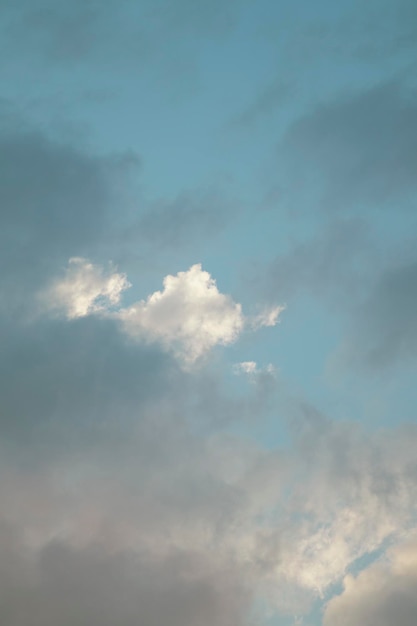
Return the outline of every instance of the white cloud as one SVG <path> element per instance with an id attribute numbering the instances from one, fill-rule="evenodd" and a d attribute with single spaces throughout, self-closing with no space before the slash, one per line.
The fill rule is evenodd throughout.
<path id="1" fill-rule="evenodd" d="M 209 273 L 203 270 L 200 264 L 195 264 L 188 271 L 180 272 L 175 276 L 169 275 L 164 278 L 162 291 L 156 291 L 146 299 L 119 311 L 119 317 L 122 321 L 126 332 L 133 336 L 159 341 L 183 360 L 190 363 L 207 353 L 212 348 L 217 345 L 227 345 L 236 341 L 244 326 L 244 318 L 240 304 L 234 302 L 230 296 L 220 293 L 214 280 Z"/>
<path id="2" fill-rule="evenodd" d="M 319 595 L 323 595 L 330 586 L 340 581 L 355 560 L 380 548 L 384 542 L 395 537 L 411 524 L 416 510 L 416 487 L 413 478 L 416 466 L 416 431 L 393 431 L 388 435 L 383 433 L 373 436 L 367 436 L 354 424 L 332 423 L 327 420 L 313 419 L 299 443 L 298 472 L 303 472 L 303 480 L 298 483 L 290 502 L 290 511 L 296 511 L 301 523 L 296 525 L 291 519 L 287 529 L 282 557 L 287 577 L 303 588 Z"/>
<path id="3" fill-rule="evenodd" d="M 40 294 L 46 308 L 64 313 L 69 320 L 94 314 L 110 317 L 120 322 L 124 331 L 132 337 L 144 341 L 157 341 L 186 365 L 192 364 L 217 345 L 228 345 L 235 342 L 246 326 L 255 330 L 262 326 L 272 326 L 276 324 L 279 313 L 285 308 L 279 306 L 265 311 L 253 319 L 243 316 L 241 305 L 233 301 L 232 297 L 219 291 L 215 281 L 208 272 L 203 270 L 201 264 L 195 264 L 187 270 L 174 275 L 167 275 L 163 281 L 163 290 L 152 293 L 144 300 L 139 301 L 126 308 L 119 306 L 122 292 L 131 286 L 125 275 L 114 271 L 113 267 L 107 272 L 83 258 L 71 258 L 64 279 L 57 280 L 45 291 Z"/>
<path id="4" fill-rule="evenodd" d="M 363 571 L 356 577 L 349 575 L 344 579 L 344 589 L 341 595 L 332 599 L 327 606 L 324 617 L 324 626 L 355 626 L 359 625 L 370 626 L 376 625 L 381 626 L 415 626 L 417 613 L 417 539 L 413 539 L 391 548 L 386 557 L 373 564 Z"/>
<path id="5" fill-rule="evenodd" d="M 246 362 L 241 362 L 235 365 L 234 368 L 234 372 L 237 374 L 243 373 L 248 374 L 253 374 L 257 372 L 258 370 L 256 362 L 252 361 L 244 361 Z"/>
<path id="6" fill-rule="evenodd" d="M 255 361 L 244 361 L 234 365 L 233 370 L 236 375 L 245 374 L 251 377 L 261 373 L 266 373 L 272 375 L 276 374 L 276 369 L 272 364 L 268 364 L 265 368 L 259 368 Z"/>
<path id="7" fill-rule="evenodd" d="M 252 318 L 251 323 L 252 327 L 256 330 L 262 327 L 271 327 L 276 325 L 279 321 L 279 317 L 281 313 L 285 310 L 286 306 L 284 305 L 280 305 L 264 309 L 261 313 Z"/>
<path id="8" fill-rule="evenodd" d="M 56 281 L 45 291 L 41 295 L 42 300 L 49 309 L 65 312 L 68 319 L 80 318 L 90 314 L 108 310 L 112 306 L 119 304 L 122 292 L 131 286 L 127 279 L 125 274 L 115 272 L 111 265 L 107 273 L 102 267 L 93 264 L 86 259 L 78 257 L 69 258 L 68 267 L 64 278 Z"/>
<path id="9" fill-rule="evenodd" d="M 298 437 L 290 458 L 274 453 L 265 456 L 262 462 L 257 461 L 240 480 L 239 487 L 245 490 L 250 510 L 246 512 L 248 522 L 246 529 L 242 520 L 238 549 L 257 572 L 258 594 L 265 598 L 268 605 L 284 612 L 308 613 L 312 599 L 324 597 L 334 585 L 340 583 L 355 562 L 382 548 L 386 542 L 398 541 L 406 530 L 415 524 L 417 493 L 415 482 L 416 462 L 416 433 L 414 429 L 400 429 L 368 436 L 352 423 L 343 424 L 312 418 L 304 433 L 301 423 L 297 423 Z M 361 624 L 373 626 L 379 621 L 353 621 L 345 626 Z M 341 626 L 344 622 L 329 623 L 325 626 Z M 254 483 L 253 477 L 262 467 L 262 471 Z M 245 520 L 245 513 L 240 513 L 240 519 Z"/>

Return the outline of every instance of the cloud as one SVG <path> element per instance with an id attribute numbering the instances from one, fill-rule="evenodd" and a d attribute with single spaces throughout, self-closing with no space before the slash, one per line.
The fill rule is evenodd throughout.
<path id="1" fill-rule="evenodd" d="M 313 112 L 298 120 L 287 132 L 280 149 L 288 167 L 289 188 L 292 195 L 302 192 L 295 180 L 303 179 L 303 189 L 309 189 L 309 203 L 316 200 L 325 210 L 334 211 L 341 209 L 362 208 L 366 206 L 387 207 L 398 210 L 398 202 L 409 200 L 410 193 L 416 191 L 417 143 L 417 100 L 414 92 L 399 81 L 390 81 L 376 86 L 348 97 L 341 97 L 333 102 L 319 107 Z"/>
<path id="2" fill-rule="evenodd" d="M 0 392 L 2 399 L 0 414 L 0 427 L 1 439 L 7 442 L 18 458 L 22 453 L 27 462 L 48 462 L 57 455 L 62 457 L 87 447 L 108 449 L 116 447 L 146 414 L 150 407 L 160 403 L 160 388 L 164 389 L 163 397 L 180 411 L 187 385 L 174 361 L 156 346 L 131 345 L 118 330 L 113 321 L 92 317 L 80 318 L 64 323 L 54 316 L 24 324 L 1 323 L 0 332 L 2 347 L 2 357 L 0 363 Z"/>
<path id="3" fill-rule="evenodd" d="M 372 272 L 372 267 L 380 260 L 375 249 L 375 244 L 370 234 L 370 228 L 364 219 L 334 219 L 308 239 L 295 242 L 288 250 L 275 258 L 266 270 L 260 271 L 253 282 L 262 287 L 265 293 L 281 294 L 283 298 L 292 298 L 300 292 L 307 292 L 315 297 L 326 298 L 326 302 L 337 300 L 345 309 L 364 287 L 368 288 L 369 276 Z"/>
<path id="4" fill-rule="evenodd" d="M 355 423 L 332 422 L 307 410 L 305 422 L 298 423 L 296 472 L 299 476 L 286 509 L 289 514 L 288 527 L 282 530 L 282 542 L 281 561 L 286 578 L 310 593 L 321 595 L 341 579 L 358 559 L 380 548 L 387 540 L 400 537 L 404 530 L 414 524 L 416 511 L 415 507 L 417 458 L 414 447 L 417 433 L 413 426 L 367 435 Z"/>
<path id="5" fill-rule="evenodd" d="M 0 279 L 0 291 L 2 295 L 2 311 L 21 316 L 25 314 L 30 315 L 28 304 L 33 305 L 32 296 L 46 281 L 50 280 L 57 267 L 66 263 L 69 257 L 77 256 L 84 257 L 88 251 L 97 253 L 100 247 L 112 240 L 117 229 L 112 223 L 111 210 L 116 201 L 122 215 L 126 205 L 122 187 L 129 187 L 129 174 L 137 165 L 137 160 L 131 155 L 104 157 L 95 156 L 79 148 L 50 139 L 47 135 L 28 128 L 22 120 L 9 124 L 7 119 L 6 128 L 0 126 L 0 203 L 2 208 L 0 216 L 0 261 L 4 270 Z"/>
<path id="6" fill-rule="evenodd" d="M 417 325 L 415 313 L 417 305 L 417 262 L 408 262 L 401 265 L 390 267 L 383 272 L 370 290 L 360 306 L 355 308 L 351 325 L 346 339 L 335 358 L 340 359 L 376 370 L 380 370 L 399 361 L 403 362 L 417 357 Z"/>
<path id="7" fill-rule="evenodd" d="M 52 626 L 56 624 L 87 626 L 99 625 L 108 626 L 121 622 L 127 626 L 151 626 L 168 622 L 176 626 L 192 626 L 197 623 L 208 626 L 214 623 L 224 626 L 244 623 L 243 613 L 247 606 L 247 590 L 241 586 L 235 572 L 218 570 L 212 561 L 192 552 L 178 552 L 162 559 L 146 553 L 112 551 L 102 544 L 96 544 L 79 549 L 63 541 L 52 541 L 39 550 L 30 550 L 24 544 L 23 538 L 3 525 L 0 531 L 0 578 L 2 582 L 0 593 L 1 602 L 0 615 L 3 626 L 19 623 L 28 626 Z"/>
<path id="8" fill-rule="evenodd" d="M 171 202 L 161 201 L 154 203 L 151 207 L 139 220 L 137 227 L 133 230 L 133 237 L 143 239 L 144 243 L 158 244 L 166 248 L 182 248 L 189 246 L 198 241 L 210 239 L 220 232 L 225 226 L 233 210 L 230 201 L 226 201 L 220 197 L 219 193 L 209 189 L 201 191 L 193 191 L 181 194 Z M 130 237 L 132 232 L 130 228 Z"/>
<path id="9" fill-rule="evenodd" d="M 265 368 L 259 368 L 255 361 L 244 361 L 234 365 L 233 371 L 236 375 L 243 374 L 247 374 L 252 380 L 255 375 L 262 374 L 268 374 L 274 376 L 276 371 L 274 366 L 272 364 L 268 364 Z"/>
<path id="10" fill-rule="evenodd" d="M 256 362 L 252 361 L 244 361 L 246 362 L 242 362 L 235 365 L 235 373 L 240 374 L 238 373 L 252 374 L 257 372 L 257 366 Z"/>
<path id="11" fill-rule="evenodd" d="M 190 364 L 202 357 L 217 345 L 229 345 L 236 341 L 248 322 L 255 329 L 265 326 L 275 326 L 284 307 L 273 307 L 252 318 L 244 318 L 240 304 L 234 302 L 230 296 L 220 293 L 214 280 L 209 273 L 203 270 L 201 264 L 192 265 L 189 270 L 164 277 L 163 290 L 154 292 L 147 298 L 124 308 L 114 308 L 120 301 L 121 293 L 130 286 L 125 275 L 111 270 L 107 273 L 101 268 L 81 258 L 71 258 L 65 278 L 56 280 L 38 296 L 47 309 L 60 310 L 70 319 L 98 313 L 105 317 L 110 316 L 121 323 L 124 331 L 131 337 L 144 341 L 156 341 L 186 364 Z"/>
<path id="12" fill-rule="evenodd" d="M 416 432 L 396 430 L 370 438 L 351 424 L 340 425 L 308 415 L 290 450 L 264 449 L 252 441 L 224 432 L 203 434 L 199 430 L 201 411 L 195 402 L 190 408 L 190 380 L 183 372 L 172 381 L 172 373 L 150 361 L 150 354 L 142 354 L 142 362 L 127 359 L 126 349 L 115 334 L 103 353 L 96 348 L 107 341 L 105 331 L 96 343 L 87 343 L 97 324 L 107 322 L 93 316 L 60 325 L 64 334 L 88 324 L 79 342 L 80 354 L 58 345 L 43 378 L 44 360 L 34 368 L 30 363 L 19 385 L 33 394 L 26 399 L 31 420 L 30 442 L 20 439 L 19 455 L 3 435 L 0 478 L 1 520 L 14 527 L 15 539 L 5 539 L 11 560 L 0 558 L 0 572 L 4 563 L 8 614 L 26 624 L 20 610 L 37 617 L 33 625 L 63 622 L 71 615 L 82 623 L 95 624 L 98 619 L 141 619 L 145 625 L 159 623 L 167 610 L 184 623 L 194 623 L 198 612 L 203 625 L 205 619 L 244 624 L 253 597 L 280 611 L 308 610 L 308 600 L 326 591 L 336 581 L 340 581 L 354 561 L 405 529 L 415 508 Z M 82 382 L 91 363 L 105 361 L 105 375 L 95 401 L 72 387 L 57 356 L 65 363 L 71 358 Z M 44 419 L 35 413 L 41 393 L 52 395 L 61 379 L 56 395 L 67 414 L 60 447 L 50 436 L 57 418 L 56 408 Z M 212 417 L 223 407 L 212 386 L 202 400 Z M 252 404 L 250 396 L 241 403 L 250 405 L 257 423 L 262 417 L 262 404 Z M 35 445 L 44 462 L 34 464 L 29 452 Z M 56 341 L 49 321 L 47 339 Z M 243 414 L 238 410 L 233 419 L 239 424 Z M 69 334 L 66 346 L 72 346 L 74 334 Z M 207 387 L 207 376 L 201 377 L 201 385 Z M 84 428 L 93 422 L 101 428 Z M 38 341 L 45 350 L 45 336 Z"/>
<path id="13" fill-rule="evenodd" d="M 288 99 L 293 93 L 294 89 L 291 83 L 278 78 L 266 87 L 246 109 L 232 120 L 231 126 L 241 128 L 251 126 L 264 117 L 272 113 L 288 101 Z"/>
<path id="14" fill-rule="evenodd" d="M 395 58 L 401 62 L 408 62 L 407 52 L 413 54 L 415 47 L 415 5 L 412 0 L 370 0 L 363 11 L 359 11 L 360 3 L 355 1 L 339 5 L 337 12 L 323 11 L 319 13 L 309 12 L 304 24 L 298 17 L 288 25 L 287 19 L 281 20 L 280 33 L 286 44 L 286 51 L 289 61 L 303 63 L 303 70 L 307 66 L 310 70 L 310 64 L 328 58 L 329 54 L 338 59 L 338 64 L 348 62 L 372 64 L 373 69 L 387 71 L 387 60 Z"/>
<path id="15" fill-rule="evenodd" d="M 417 541 L 412 538 L 389 549 L 388 554 L 367 568 L 355 577 L 351 575 L 347 576 L 344 581 L 344 590 L 340 595 L 330 600 L 326 608 L 323 621 L 324 626 L 355 626 L 359 624 L 385 626 L 414 626 L 417 612 Z"/>
<path id="16" fill-rule="evenodd" d="M 252 327 L 256 330 L 263 327 L 272 327 L 276 325 L 279 321 L 279 316 L 286 308 L 285 304 L 273 307 L 265 308 L 262 312 L 255 316 L 251 319 L 251 323 Z"/>
<path id="17" fill-rule="evenodd" d="M 170 354 L 189 364 L 216 346 L 232 344 L 246 328 L 275 325 L 281 308 L 277 306 L 250 317 L 243 314 L 240 305 L 219 290 L 213 278 L 199 265 L 165 278 L 162 289 L 133 304 L 120 304 L 128 279 L 112 265 L 102 267 L 100 259 L 107 256 L 115 194 L 127 164 L 116 159 L 102 159 L 36 134 L 17 131 L 1 135 L 0 153 L 3 164 L 1 258 L 6 261 L 0 284 L 7 315 L 0 316 L 1 359 L 0 364 L 0 623 L 25 626 L 138 624 L 152 626 L 167 622 L 174 625 L 245 625 L 254 601 L 282 611 L 308 608 L 308 601 L 329 591 L 359 559 L 397 537 L 414 522 L 416 509 L 416 431 L 411 427 L 368 435 L 352 424 L 335 423 L 309 412 L 286 450 L 225 432 L 225 425 L 259 424 L 270 415 L 270 376 L 252 360 L 240 363 L 240 370 L 257 379 L 241 397 L 225 385 L 217 371 L 198 370 L 191 375 L 177 366 Z M 34 307 L 40 292 L 49 314 L 22 319 L 20 313 Z M 73 259 L 58 279 L 57 274 L 69 258 Z M 274 421 L 283 414 L 274 407 Z"/>
<path id="18" fill-rule="evenodd" d="M 191 4 L 188 0 L 181 0 L 175 3 L 175 10 L 168 0 L 161 0 L 156 3 L 145 1 L 139 5 L 128 0 L 107 0 L 105 4 L 92 0 L 87 3 L 80 0 L 75 0 L 69 4 L 63 0 L 38 0 L 34 3 L 27 0 L 20 0 L 16 3 L 5 0 L 0 7 L 4 24 L 5 55 L 14 55 L 18 59 L 41 61 L 43 65 L 66 67 L 88 62 L 101 63 L 110 61 L 122 71 L 127 67 L 151 59 L 166 57 L 166 53 L 160 56 L 160 50 L 172 49 L 173 42 L 178 45 L 178 38 L 195 40 L 205 36 L 218 36 L 231 31 L 243 1 L 234 0 L 226 6 L 217 0 L 209 4 L 201 0 Z"/>
<path id="19" fill-rule="evenodd" d="M 417 305 L 417 266 L 414 253 L 413 230 L 408 241 L 401 237 L 399 246 L 398 240 L 378 239 L 372 224 L 364 219 L 344 218 L 331 221 L 310 238 L 293 244 L 288 251 L 279 255 L 266 267 L 257 268 L 248 279 L 248 286 L 253 293 L 269 297 L 277 296 L 291 303 L 298 297 L 307 295 L 329 311 L 336 312 L 343 321 L 342 336 L 339 346 L 329 358 L 329 368 L 344 368 L 352 365 L 355 369 L 379 371 L 400 363 L 407 364 L 413 361 L 417 353 L 417 328 L 414 315 Z"/>
<path id="20" fill-rule="evenodd" d="M 220 293 L 214 280 L 209 273 L 202 270 L 201 264 L 195 264 L 187 271 L 179 273 L 175 276 L 169 275 L 164 278 L 162 291 L 157 291 L 150 295 L 146 301 L 141 301 L 119 312 L 119 317 L 123 323 L 125 330 L 132 336 L 147 337 L 158 341 L 175 352 L 187 362 L 193 362 L 218 344 L 227 345 L 235 342 L 245 325 L 240 304 L 234 303 L 230 296 Z"/>
<path id="21" fill-rule="evenodd" d="M 113 271 L 111 267 L 108 272 L 80 257 L 69 258 L 68 268 L 65 277 L 50 286 L 46 292 L 40 294 L 41 300 L 46 302 L 50 308 L 64 311 L 68 319 L 74 319 L 102 311 L 106 311 L 112 306 L 119 304 L 122 292 L 131 286 L 125 275 Z"/>
<path id="22" fill-rule="evenodd" d="M 127 30 L 125 43 L 120 36 L 119 30 L 125 22 L 125 12 L 130 3 L 123 0 L 116 2 L 108 0 L 104 6 L 94 1 L 86 3 L 76 0 L 69 5 L 61 0 L 39 0 L 35 3 L 20 0 L 19 3 L 5 2 L 1 4 L 5 29 L 6 51 L 10 54 L 14 51 L 17 56 L 25 58 L 30 54 L 35 60 L 48 61 L 48 65 L 61 64 L 68 65 L 94 58 L 107 58 L 113 54 L 114 60 L 118 60 L 122 51 L 125 55 L 129 50 L 132 55 L 135 51 L 138 58 L 143 51 L 143 44 L 139 29 L 134 29 L 139 38 L 135 48 L 132 44 L 132 27 Z M 119 43 L 119 52 L 116 48 Z"/>

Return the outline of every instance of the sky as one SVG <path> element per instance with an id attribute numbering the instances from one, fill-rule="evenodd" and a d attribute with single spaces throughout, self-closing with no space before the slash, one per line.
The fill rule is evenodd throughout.
<path id="1" fill-rule="evenodd" d="M 413 0 L 329 0 L 1 0 L 0 5 L 0 338 L 0 623 L 9 626 L 415 626 L 417 617 L 417 112 L 417 10 Z"/>

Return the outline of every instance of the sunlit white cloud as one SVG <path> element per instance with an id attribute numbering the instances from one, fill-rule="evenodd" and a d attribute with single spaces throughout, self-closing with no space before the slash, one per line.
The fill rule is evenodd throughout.
<path id="1" fill-rule="evenodd" d="M 364 570 L 357 576 L 348 575 L 344 580 L 344 588 L 342 594 L 330 600 L 326 609 L 323 622 L 324 626 L 356 626 L 360 624 L 384 626 L 412 626 L 416 623 L 417 607 L 417 542 L 415 537 L 391 548 L 385 556 Z"/>
<path id="2" fill-rule="evenodd" d="M 214 279 L 200 264 L 193 265 L 186 271 L 179 272 L 175 275 L 167 275 L 163 281 L 163 289 L 153 293 L 146 298 L 124 308 L 120 304 L 122 292 L 131 286 L 125 274 L 119 273 L 112 267 L 107 271 L 83 258 L 71 258 L 64 277 L 53 282 L 49 288 L 41 293 L 42 300 L 48 309 L 64 313 L 69 320 L 93 314 L 110 317 L 121 323 L 123 330 L 131 337 L 145 342 L 156 341 L 176 356 L 185 364 L 190 364 L 202 357 L 217 345 L 229 345 L 235 342 L 246 327 L 256 329 L 262 326 L 274 326 L 283 307 L 279 306 L 266 310 L 254 318 L 243 316 L 241 304 L 234 302 L 231 296 L 220 292 Z"/>
<path id="3" fill-rule="evenodd" d="M 116 272 L 111 265 L 107 271 L 84 258 L 78 257 L 69 258 L 68 266 L 64 277 L 53 282 L 49 288 L 41 293 L 41 300 L 48 308 L 65 314 L 68 319 L 75 319 L 95 313 L 106 311 L 120 302 L 122 292 L 131 286 L 124 274 Z"/>
<path id="4" fill-rule="evenodd" d="M 205 354 L 216 345 L 227 345 L 234 342 L 242 331 L 245 323 L 241 305 L 234 302 L 230 296 L 220 293 L 214 280 L 209 273 L 203 270 L 200 264 L 195 264 L 187 271 L 164 277 L 163 290 L 154 292 L 145 300 L 140 301 L 125 309 L 121 309 L 118 314 L 125 330 L 130 335 L 145 339 L 157 340 L 187 362 L 192 362 Z"/>

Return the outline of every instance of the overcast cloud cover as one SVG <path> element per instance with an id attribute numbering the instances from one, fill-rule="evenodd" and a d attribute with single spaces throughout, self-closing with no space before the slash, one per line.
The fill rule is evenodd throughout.
<path id="1" fill-rule="evenodd" d="M 417 26 L 414 1 L 329 2 L 168 0 L 118 1 L 5 0 L 0 3 L 1 60 L 0 149 L 0 623 L 5 626 L 313 626 L 412 626 L 417 623 L 417 358 Z"/>

